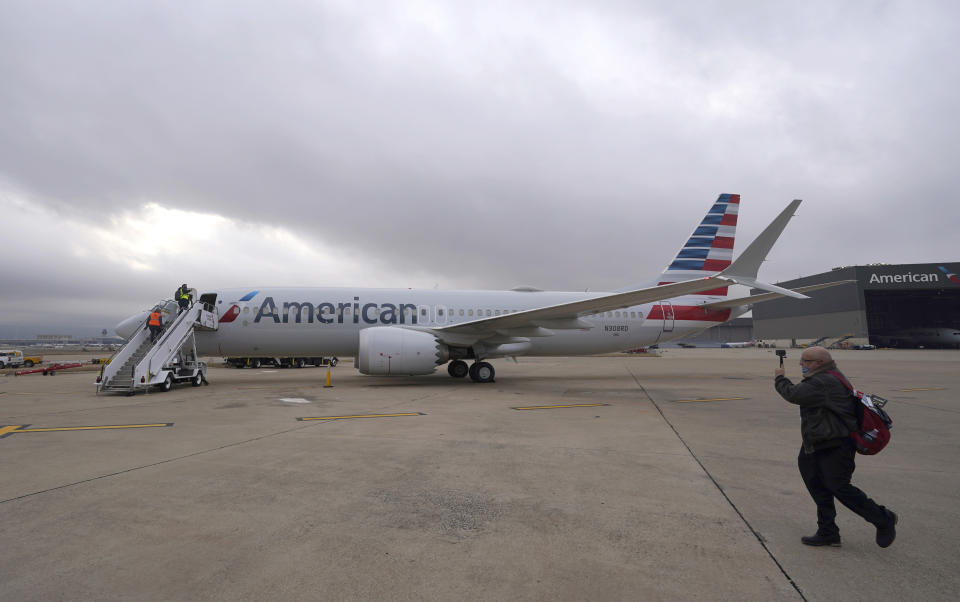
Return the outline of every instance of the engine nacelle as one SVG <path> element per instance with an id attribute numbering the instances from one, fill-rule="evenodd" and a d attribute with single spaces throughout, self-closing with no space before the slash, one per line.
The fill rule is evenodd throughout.
<path id="1" fill-rule="evenodd" d="M 359 347 L 357 357 L 357 367 L 361 373 L 371 375 L 423 375 L 433 373 L 438 365 L 446 363 L 449 359 L 449 349 L 429 333 L 394 327 L 373 327 L 361 330 L 359 334 Z"/>

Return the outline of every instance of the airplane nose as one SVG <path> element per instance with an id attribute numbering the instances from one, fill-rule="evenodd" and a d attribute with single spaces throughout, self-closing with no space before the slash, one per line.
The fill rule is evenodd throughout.
<path id="1" fill-rule="evenodd" d="M 120 322 L 114 329 L 115 333 L 123 339 L 128 340 L 136 333 L 138 329 L 142 327 L 150 312 L 144 311 L 129 317 Z"/>

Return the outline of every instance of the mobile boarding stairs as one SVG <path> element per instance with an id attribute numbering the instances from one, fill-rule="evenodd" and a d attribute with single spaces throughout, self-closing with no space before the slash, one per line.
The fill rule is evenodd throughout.
<path id="1" fill-rule="evenodd" d="M 139 390 L 147 391 L 152 387 L 157 387 L 162 391 L 169 391 L 176 382 L 189 382 L 196 387 L 206 382 L 207 364 L 198 360 L 195 336 L 197 330 L 206 331 L 218 329 L 218 319 L 213 307 L 201 302 L 193 304 L 190 308 L 177 315 L 178 308 L 176 301 L 164 301 L 161 306 L 164 319 L 164 329 L 155 342 L 151 343 L 147 319 L 125 345 L 103 367 L 97 379 L 97 392 L 123 393 L 132 395 Z"/>

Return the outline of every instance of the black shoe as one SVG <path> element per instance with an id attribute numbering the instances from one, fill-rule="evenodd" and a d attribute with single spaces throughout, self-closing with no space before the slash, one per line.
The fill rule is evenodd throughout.
<path id="1" fill-rule="evenodd" d="M 888 525 L 884 527 L 877 527 L 876 538 L 877 545 L 882 548 L 887 548 L 892 544 L 896 537 L 896 533 L 895 526 L 898 520 L 897 513 L 887 510 L 890 521 Z"/>
<path id="2" fill-rule="evenodd" d="M 818 533 L 813 536 L 804 536 L 801 538 L 801 542 L 806 545 L 813 546 L 826 546 L 841 547 L 841 538 L 839 534 L 833 535 L 822 535 Z"/>

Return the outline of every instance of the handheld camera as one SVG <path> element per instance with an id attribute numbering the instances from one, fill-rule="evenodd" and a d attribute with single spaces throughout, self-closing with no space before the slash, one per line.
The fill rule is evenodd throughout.
<path id="1" fill-rule="evenodd" d="M 783 367 L 784 363 L 784 358 L 785 358 L 787 354 L 786 350 L 779 349 L 775 351 L 775 353 L 779 358 L 780 362 L 780 367 Z"/>

